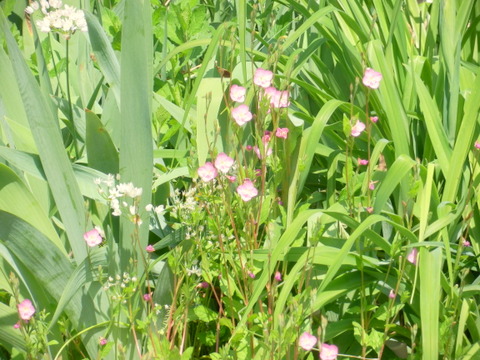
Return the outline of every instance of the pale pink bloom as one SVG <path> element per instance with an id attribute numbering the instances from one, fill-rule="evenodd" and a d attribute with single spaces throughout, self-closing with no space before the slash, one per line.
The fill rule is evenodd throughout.
<path id="1" fill-rule="evenodd" d="M 270 105 L 274 108 L 285 108 L 289 106 L 290 105 L 289 96 L 289 92 L 288 90 L 280 91 L 273 87 L 267 87 L 264 91 L 264 95 L 269 99 Z"/>
<path id="2" fill-rule="evenodd" d="M 463 240 L 463 246 L 467 247 L 471 246 L 471 243 L 467 240 Z"/>
<path id="3" fill-rule="evenodd" d="M 271 87 L 270 86 L 273 78 L 273 74 L 271 71 L 260 68 L 257 68 L 255 72 L 253 81 L 255 85 L 265 88 Z"/>
<path id="4" fill-rule="evenodd" d="M 217 170 L 211 162 L 207 162 L 202 166 L 197 169 L 197 172 L 200 177 L 204 182 L 208 182 L 214 179 L 218 174 Z"/>
<path id="5" fill-rule="evenodd" d="M 370 181 L 369 186 L 369 188 L 372 192 L 375 188 L 376 181 Z"/>
<path id="6" fill-rule="evenodd" d="M 248 276 L 252 279 L 256 278 L 255 277 L 255 274 L 254 273 L 249 271 L 248 274 Z"/>
<path id="7" fill-rule="evenodd" d="M 18 312 L 21 319 L 27 321 L 28 321 L 32 318 L 36 311 L 32 303 L 29 299 L 24 299 L 21 303 L 17 305 Z"/>
<path id="8" fill-rule="evenodd" d="M 276 131 L 275 136 L 279 138 L 287 139 L 289 130 L 288 128 L 277 128 Z"/>
<path id="9" fill-rule="evenodd" d="M 338 347 L 335 345 L 331 345 L 323 343 L 321 348 L 320 357 L 321 360 L 335 360 L 337 359 L 338 351 Z"/>
<path id="10" fill-rule="evenodd" d="M 412 248 L 408 255 L 407 256 L 407 260 L 414 265 L 416 265 L 417 264 L 418 250 L 417 248 Z"/>
<path id="11" fill-rule="evenodd" d="M 252 181 L 248 179 L 245 179 L 243 184 L 238 186 L 237 189 L 237 193 L 239 194 L 243 201 L 247 202 L 258 195 L 258 191 L 255 187 Z"/>
<path id="12" fill-rule="evenodd" d="M 362 81 L 364 85 L 372 89 L 377 89 L 379 86 L 380 82 L 382 79 L 382 74 L 370 68 L 366 68 Z"/>
<path id="13" fill-rule="evenodd" d="M 230 87 L 230 97 L 232 101 L 239 102 L 245 102 L 246 88 L 243 87 L 235 84 Z"/>
<path id="14" fill-rule="evenodd" d="M 396 294 L 395 294 L 394 290 L 390 290 L 389 294 L 389 298 L 391 299 L 395 299 L 396 298 Z"/>
<path id="15" fill-rule="evenodd" d="M 358 158 L 358 164 L 361 165 L 368 165 L 369 161 L 365 159 Z"/>
<path id="16" fill-rule="evenodd" d="M 13 325 L 14 330 L 15 329 L 19 329 L 20 328 L 20 324 L 18 321 L 17 323 Z"/>
<path id="17" fill-rule="evenodd" d="M 373 212 L 373 207 L 367 207 L 366 210 L 369 214 L 372 214 Z"/>
<path id="18" fill-rule="evenodd" d="M 108 342 L 108 340 L 106 338 L 102 337 L 99 339 L 99 342 L 100 346 L 103 346 L 107 344 Z"/>
<path id="19" fill-rule="evenodd" d="M 480 141 L 478 140 L 477 140 L 474 145 L 474 146 L 476 149 L 480 149 Z"/>
<path id="20" fill-rule="evenodd" d="M 379 116 L 371 116 L 370 119 L 373 123 L 377 123 L 379 118 L 377 117 Z"/>
<path id="21" fill-rule="evenodd" d="M 351 128 L 351 136 L 356 137 L 360 136 L 360 134 L 364 131 L 366 127 L 364 123 L 358 120 L 357 120 L 356 124 Z"/>
<path id="22" fill-rule="evenodd" d="M 272 104 L 276 95 L 278 90 L 274 87 L 270 86 L 264 89 L 264 96 L 269 100 L 270 104 Z"/>
<path id="23" fill-rule="evenodd" d="M 226 175 L 226 178 L 231 182 L 235 182 L 236 178 L 236 176 L 231 175 L 233 176 Z"/>
<path id="24" fill-rule="evenodd" d="M 248 122 L 252 120 L 253 116 L 251 112 L 250 113 L 249 108 L 247 105 L 243 104 L 235 108 L 231 111 L 233 119 L 234 119 L 239 126 L 241 126 Z"/>
<path id="25" fill-rule="evenodd" d="M 152 299 L 151 293 L 145 293 L 143 296 L 143 300 L 146 301 L 151 301 Z"/>
<path id="26" fill-rule="evenodd" d="M 254 148 L 250 145 L 246 145 L 245 148 L 246 151 L 250 151 Z"/>
<path id="27" fill-rule="evenodd" d="M 234 162 L 234 160 L 224 153 L 223 152 L 219 154 L 218 155 L 215 161 L 215 167 L 220 171 L 223 173 L 227 173 L 232 166 Z"/>
<path id="28" fill-rule="evenodd" d="M 274 108 L 286 108 L 290 106 L 289 95 L 289 91 L 287 90 L 282 91 L 278 90 L 274 95 L 272 101 L 271 99 L 271 104 L 272 104 Z"/>
<path id="29" fill-rule="evenodd" d="M 145 249 L 148 253 L 151 253 L 155 251 L 154 247 L 150 244 L 151 245 L 147 245 Z"/>
<path id="30" fill-rule="evenodd" d="M 309 351 L 314 348 L 314 347 L 317 343 L 317 338 L 313 335 L 307 332 L 304 332 L 299 338 L 299 346 L 303 349 L 307 351 Z"/>
<path id="31" fill-rule="evenodd" d="M 98 229 L 95 228 L 83 234 L 84 239 L 89 247 L 94 247 L 102 243 L 103 239 L 101 234 Z"/>
<path id="32" fill-rule="evenodd" d="M 274 276 L 274 279 L 279 282 L 282 281 L 282 274 L 278 271 L 277 271 Z"/>

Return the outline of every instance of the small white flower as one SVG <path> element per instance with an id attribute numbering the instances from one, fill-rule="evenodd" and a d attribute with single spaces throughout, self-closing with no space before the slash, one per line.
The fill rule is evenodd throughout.
<path id="1" fill-rule="evenodd" d="M 148 212 L 151 212 L 154 208 L 152 204 L 148 204 L 145 206 L 145 210 Z"/>
<path id="2" fill-rule="evenodd" d="M 155 208 L 154 210 L 157 215 L 160 215 L 164 210 L 165 209 L 163 205 L 160 205 L 156 207 Z"/>
<path id="3" fill-rule="evenodd" d="M 46 33 L 50 32 L 50 22 L 48 18 L 45 18 L 42 20 L 37 21 L 37 26 L 38 26 L 40 31 L 42 32 L 46 32 Z"/>

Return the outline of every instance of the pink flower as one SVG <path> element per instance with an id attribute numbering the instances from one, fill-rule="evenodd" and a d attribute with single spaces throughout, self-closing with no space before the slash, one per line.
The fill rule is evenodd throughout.
<path id="1" fill-rule="evenodd" d="M 89 247 L 94 247 L 102 243 L 103 240 L 101 235 L 97 228 L 95 228 L 83 234 L 84 239 Z"/>
<path id="2" fill-rule="evenodd" d="M 208 182 L 214 179 L 218 174 L 217 170 L 211 162 L 206 162 L 204 165 L 198 168 L 197 172 L 200 177 L 204 182 Z"/>
<path id="3" fill-rule="evenodd" d="M 265 154 L 267 157 L 271 155 L 273 151 L 271 147 L 268 146 L 269 143 L 271 139 L 270 133 L 269 131 L 265 131 L 265 135 L 262 138 L 262 143 L 264 144 L 264 148 Z M 259 159 L 262 159 L 262 155 L 260 150 L 256 145 L 253 149 Z"/>
<path id="4" fill-rule="evenodd" d="M 463 245 L 464 247 L 468 247 L 472 245 L 471 244 L 468 240 L 463 240 Z"/>
<path id="5" fill-rule="evenodd" d="M 321 348 L 320 357 L 321 360 L 335 360 L 337 359 L 338 351 L 338 347 L 335 345 L 331 345 L 323 343 Z"/>
<path id="6" fill-rule="evenodd" d="M 204 282 L 199 283 L 197 286 L 197 288 L 200 288 L 205 289 L 209 287 L 210 286 L 208 282 L 202 281 Z"/>
<path id="7" fill-rule="evenodd" d="M 262 159 L 262 155 L 260 150 L 259 147 L 255 146 L 254 147 L 253 149 L 259 159 Z M 271 155 L 273 151 L 271 147 L 265 146 L 265 154 L 267 157 Z"/>
<path id="8" fill-rule="evenodd" d="M 273 74 L 271 71 L 260 68 L 257 68 L 255 72 L 253 81 L 255 85 L 265 88 L 271 87 L 270 86 L 273 78 Z"/>
<path id="9" fill-rule="evenodd" d="M 407 256 L 407 260 L 414 265 L 418 264 L 417 263 L 418 253 L 418 249 L 413 247 Z"/>
<path id="10" fill-rule="evenodd" d="M 253 272 L 249 271 L 248 274 L 248 276 L 252 279 L 256 278 L 255 277 L 255 274 Z"/>
<path id="11" fill-rule="evenodd" d="M 234 181 L 235 183 L 236 177 L 236 176 L 231 175 L 233 176 L 226 175 L 226 177 L 229 181 L 233 183 Z"/>
<path id="12" fill-rule="evenodd" d="M 361 165 L 368 165 L 369 161 L 365 159 L 358 158 L 358 164 Z"/>
<path id="13" fill-rule="evenodd" d="M 17 310 L 18 308 L 19 315 L 22 320 L 29 321 L 33 316 L 36 310 L 35 309 L 32 303 L 29 299 L 24 299 L 21 303 L 17 305 Z"/>
<path id="14" fill-rule="evenodd" d="M 20 326 L 20 322 L 17 322 L 17 323 L 13 325 L 14 330 L 15 329 L 19 329 L 21 325 Z"/>
<path id="15" fill-rule="evenodd" d="M 99 345 L 102 346 L 106 345 L 108 342 L 108 340 L 106 338 L 102 337 L 99 339 Z"/>
<path id="16" fill-rule="evenodd" d="M 289 96 L 289 92 L 288 90 L 280 91 L 273 87 L 267 87 L 264 91 L 264 95 L 269 99 L 270 103 L 270 105 L 274 108 L 285 108 L 289 106 L 290 105 Z"/>
<path id="17" fill-rule="evenodd" d="M 366 210 L 369 214 L 372 214 L 373 212 L 373 207 L 367 207 Z"/>
<path id="18" fill-rule="evenodd" d="M 152 298 L 151 293 L 147 293 L 143 295 L 143 296 L 144 301 L 148 301 L 147 302 L 152 300 Z"/>
<path id="19" fill-rule="evenodd" d="M 303 349 L 307 351 L 310 351 L 317 343 L 317 338 L 313 335 L 307 332 L 305 332 L 300 336 L 299 341 L 299 346 Z"/>
<path id="20" fill-rule="evenodd" d="M 379 116 L 371 116 L 370 119 L 373 123 L 377 123 L 379 118 L 377 117 Z"/>
<path id="21" fill-rule="evenodd" d="M 289 92 L 288 90 L 280 91 L 280 90 L 276 92 L 276 93 L 273 100 L 273 104 L 272 105 L 276 108 L 286 108 L 290 106 L 289 96 Z"/>
<path id="22" fill-rule="evenodd" d="M 234 162 L 234 160 L 224 153 L 223 152 L 219 154 L 218 155 L 215 161 L 215 167 L 220 171 L 223 173 L 227 173 L 232 166 Z"/>
<path id="23" fill-rule="evenodd" d="M 250 151 L 254 148 L 250 145 L 246 145 L 245 148 L 246 151 Z"/>
<path id="24" fill-rule="evenodd" d="M 382 74 L 370 68 L 366 68 L 362 81 L 364 85 L 372 89 L 377 89 L 379 86 L 379 84 L 382 79 Z"/>
<path id="25" fill-rule="evenodd" d="M 250 200 L 258 195 L 258 191 L 254 186 L 254 185 L 251 180 L 247 179 L 245 179 L 243 184 L 238 186 L 237 188 L 237 192 L 240 196 L 242 200 L 246 202 Z"/>
<path id="26" fill-rule="evenodd" d="M 230 87 L 230 97 L 232 101 L 239 102 L 244 102 L 245 100 L 246 89 L 243 87 L 235 84 Z"/>
<path id="27" fill-rule="evenodd" d="M 274 99 L 274 98 L 276 95 L 278 90 L 274 87 L 268 86 L 270 87 L 265 88 L 264 91 L 264 95 L 269 101 L 272 106 Z"/>
<path id="28" fill-rule="evenodd" d="M 351 136 L 356 137 L 360 136 L 360 134 L 364 131 L 366 127 L 364 123 L 357 120 L 356 124 L 351 128 Z"/>
<path id="29" fill-rule="evenodd" d="M 154 247 L 150 244 L 151 245 L 149 245 L 144 249 L 149 253 L 151 253 L 155 251 Z"/>
<path id="30" fill-rule="evenodd" d="M 275 136 L 279 138 L 287 139 L 288 134 L 289 130 L 288 128 L 277 128 L 276 131 Z"/>
<path id="31" fill-rule="evenodd" d="M 480 149 L 480 141 L 478 140 L 477 140 L 474 145 L 474 146 L 476 149 Z"/>
<path id="32" fill-rule="evenodd" d="M 274 279 L 279 282 L 282 281 L 282 274 L 278 271 L 277 271 L 274 276 Z"/>
<path id="33" fill-rule="evenodd" d="M 233 119 L 234 119 L 239 126 L 241 126 L 250 121 L 253 117 L 252 113 L 249 111 L 249 107 L 247 105 L 243 104 L 235 108 L 231 111 Z"/>
<path id="34" fill-rule="evenodd" d="M 369 188 L 372 192 L 375 188 L 375 185 L 376 181 L 370 181 L 369 186 Z"/>
<path id="35" fill-rule="evenodd" d="M 395 299 L 396 297 L 396 295 L 394 291 L 392 290 L 390 290 L 389 294 L 389 298 L 391 299 Z"/>

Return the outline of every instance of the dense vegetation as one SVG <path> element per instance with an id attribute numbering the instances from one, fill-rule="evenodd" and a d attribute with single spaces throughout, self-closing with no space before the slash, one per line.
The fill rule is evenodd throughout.
<path id="1" fill-rule="evenodd" d="M 473 0 L 317 0 L 149 0 L 42 0 L 36 1 L 0 0 L 0 358 L 9 359 L 387 359 L 478 359 L 480 355 L 480 237 L 479 178 L 480 40 L 480 2 Z"/>

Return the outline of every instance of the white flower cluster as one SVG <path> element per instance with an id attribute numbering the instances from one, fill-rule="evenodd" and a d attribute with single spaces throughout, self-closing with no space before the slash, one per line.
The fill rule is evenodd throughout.
<path id="1" fill-rule="evenodd" d="M 98 179 L 95 180 L 95 184 L 99 185 L 99 193 L 102 194 L 106 194 L 106 199 L 109 201 L 113 216 L 120 216 L 122 213 L 122 209 L 128 209 L 128 211 L 132 217 L 134 223 L 140 226 L 142 222 L 138 214 L 138 203 L 142 193 L 142 188 L 137 188 L 131 183 L 123 183 L 115 184 L 115 177 L 109 173 L 106 180 Z M 104 183 L 108 188 L 107 192 L 100 187 Z M 129 198 L 134 199 L 133 204 L 129 204 L 126 200 Z M 120 179 L 118 175 L 116 179 Z"/>
<path id="2" fill-rule="evenodd" d="M 25 10 L 26 13 L 31 14 L 40 9 L 44 16 L 42 20 L 38 20 L 36 23 L 40 30 L 47 33 L 51 31 L 56 31 L 61 33 L 65 36 L 68 37 L 77 30 L 84 32 L 88 32 L 87 24 L 84 12 L 75 8 L 75 7 L 63 4 L 61 0 L 41 0 L 37 1 L 33 1 Z"/>

